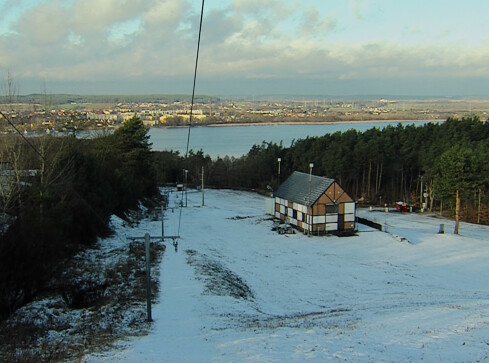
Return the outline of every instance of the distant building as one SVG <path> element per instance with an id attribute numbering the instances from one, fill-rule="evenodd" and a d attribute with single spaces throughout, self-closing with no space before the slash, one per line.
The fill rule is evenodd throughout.
<path id="1" fill-rule="evenodd" d="M 355 230 L 355 223 L 356 205 L 353 200 L 334 179 L 326 178 L 295 171 L 279 188 L 274 194 L 275 210 L 275 216 L 284 222 L 295 226 L 302 231 L 313 234 L 338 233 L 353 233 Z"/>
<path id="2" fill-rule="evenodd" d="M 158 123 L 158 121 L 157 120 L 149 119 L 146 119 L 142 120 L 143 125 L 147 127 L 152 127 L 157 125 Z"/>
<path id="3" fill-rule="evenodd" d="M 117 121 L 122 123 L 127 121 L 135 116 L 137 116 L 135 112 L 126 112 L 122 113 L 122 112 L 117 115 Z"/>
<path id="4" fill-rule="evenodd" d="M 107 113 L 106 111 L 101 111 L 103 112 L 87 112 L 86 117 L 87 115 L 87 119 L 91 120 L 100 121 L 110 121 L 114 122 L 118 120 L 118 115 L 116 114 Z"/>

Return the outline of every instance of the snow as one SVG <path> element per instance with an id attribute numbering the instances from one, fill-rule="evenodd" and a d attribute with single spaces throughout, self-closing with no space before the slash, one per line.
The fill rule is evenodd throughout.
<path id="1" fill-rule="evenodd" d="M 273 222 L 264 212 L 265 198 L 253 193 L 222 190 L 206 190 L 204 207 L 200 192 L 188 192 L 188 207 L 182 209 L 178 253 L 169 240 L 160 268 L 160 295 L 151 312 L 154 320 L 149 334 L 117 342 L 113 350 L 92 353 L 83 357 L 82 362 L 139 362 L 143 361 L 190 362 L 309 362 L 330 361 L 479 361 L 489 359 L 489 270 L 487 266 L 489 259 L 488 227 L 461 223 L 460 235 L 453 235 L 453 222 L 433 215 L 359 210 L 358 215 L 388 226 L 385 233 L 362 225 L 355 237 L 288 235 L 281 235 L 271 230 Z M 165 215 L 165 233 L 172 236 L 178 233 L 180 210 L 170 208 Z M 161 226 L 154 222 L 142 223 L 134 229 L 134 235 L 161 234 Z M 173 192 L 171 206 L 177 205 L 182 196 Z M 445 234 L 438 234 L 440 222 L 445 224 Z"/>

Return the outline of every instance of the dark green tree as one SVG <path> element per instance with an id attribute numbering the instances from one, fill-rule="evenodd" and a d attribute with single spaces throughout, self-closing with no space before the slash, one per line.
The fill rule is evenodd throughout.
<path id="1" fill-rule="evenodd" d="M 442 201 L 454 207 L 456 192 L 459 191 L 462 200 L 469 200 L 473 193 L 477 183 L 474 177 L 474 173 L 476 170 L 476 165 L 474 155 L 472 149 L 458 145 L 454 145 L 444 152 L 439 159 L 439 165 L 434 184 L 435 196 Z"/>

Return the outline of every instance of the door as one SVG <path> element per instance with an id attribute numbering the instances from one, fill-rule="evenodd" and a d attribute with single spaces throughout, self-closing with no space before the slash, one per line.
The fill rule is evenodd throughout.
<path id="1" fill-rule="evenodd" d="M 345 228 L 345 215 L 343 214 L 338 214 L 338 229 L 339 231 L 343 231 Z"/>

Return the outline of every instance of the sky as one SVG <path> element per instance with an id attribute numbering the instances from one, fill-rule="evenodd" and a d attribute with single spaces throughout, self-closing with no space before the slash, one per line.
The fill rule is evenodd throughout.
<path id="1" fill-rule="evenodd" d="M 205 2 L 196 86 L 197 94 L 226 95 L 308 95 L 457 96 L 489 96 L 489 23 L 485 17 L 489 12 L 489 1 L 476 0 L 207 0 Z M 0 75 L 4 94 L 7 74 L 13 76 L 20 94 L 38 93 L 111 94 L 192 93 L 192 88 L 202 0 L 0 0 Z"/>

